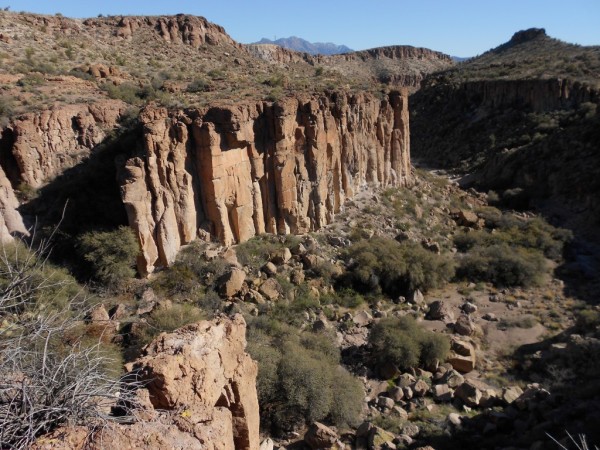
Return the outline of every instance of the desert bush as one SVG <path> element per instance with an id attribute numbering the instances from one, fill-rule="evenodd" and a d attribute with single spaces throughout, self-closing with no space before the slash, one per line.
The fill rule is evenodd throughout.
<path id="1" fill-rule="evenodd" d="M 202 92 L 206 91 L 209 87 L 209 83 L 203 78 L 196 78 L 188 84 L 187 89 L 188 92 L 195 93 Z"/>
<path id="2" fill-rule="evenodd" d="M 129 227 L 121 226 L 115 231 L 94 231 L 85 233 L 78 238 L 77 249 L 82 258 L 88 263 L 92 277 L 109 287 L 116 287 L 127 278 L 132 278 L 136 273 L 134 269 L 136 257 L 139 251 L 139 245 L 133 232 Z"/>
<path id="3" fill-rule="evenodd" d="M 369 337 L 369 342 L 372 347 L 372 353 L 377 364 L 384 364 L 391 363 L 403 370 L 430 365 L 436 360 L 444 360 L 450 348 L 449 340 L 443 335 L 428 331 L 422 327 L 410 316 L 405 316 L 400 318 L 391 318 L 385 319 L 375 324 Z"/>
<path id="4" fill-rule="evenodd" d="M 107 422 L 112 416 L 105 412 L 117 404 L 118 394 L 124 402 L 131 401 L 130 390 L 124 388 L 123 381 L 108 374 L 115 368 L 108 353 L 112 353 L 99 340 L 91 341 L 81 330 L 82 319 L 85 314 L 84 302 L 71 298 L 62 305 L 40 304 L 41 299 L 47 300 L 48 289 L 53 290 L 69 282 L 63 278 L 55 279 L 47 277 L 53 270 L 47 263 L 48 242 L 41 242 L 36 249 L 19 244 L 11 245 L 10 249 L 3 247 L 0 253 L 0 324 L 0 409 L 0 448 L 27 448 L 39 436 L 65 424 L 97 426 Z"/>
<path id="5" fill-rule="evenodd" d="M 26 88 L 34 87 L 42 85 L 45 83 L 45 79 L 42 74 L 36 73 L 31 73 L 22 77 L 17 83 L 17 85 Z"/>
<path id="6" fill-rule="evenodd" d="M 447 282 L 454 274 L 454 267 L 451 259 L 442 255 L 436 255 L 422 248 L 419 244 L 412 242 L 399 243 L 392 239 L 381 237 L 374 237 L 368 240 L 359 241 L 348 248 L 344 255 L 349 267 L 345 282 L 352 284 L 359 292 L 368 292 L 379 289 L 388 295 L 395 296 L 417 289 L 424 291 L 441 286 Z"/>
<path id="7" fill-rule="evenodd" d="M 504 244 L 497 244 L 489 247 L 476 247 L 471 252 L 461 259 L 457 271 L 457 278 L 473 281 L 491 282 L 497 287 L 520 286 L 528 286 L 537 285 L 541 282 L 543 275 L 547 273 L 547 265 L 542 254 L 538 251 L 518 247 L 514 248 Z"/>
<path id="8" fill-rule="evenodd" d="M 174 304 L 169 307 L 155 309 L 150 315 L 148 319 L 148 323 L 152 329 L 152 334 L 157 334 L 161 332 L 171 332 L 185 325 L 203 320 L 205 316 L 202 310 L 188 303 L 184 303 L 182 304 Z"/>
<path id="9" fill-rule="evenodd" d="M 248 338 L 249 342 L 248 351 L 259 364 L 257 386 L 262 415 L 262 424 L 280 431 L 290 430 L 309 421 L 328 421 L 338 425 L 355 424 L 361 410 L 364 394 L 361 383 L 339 365 L 340 355 L 330 335 L 304 332 L 285 324 L 263 316 L 249 322 Z"/>
<path id="10" fill-rule="evenodd" d="M 573 233 L 569 230 L 553 227 L 542 219 L 538 218 L 526 220 L 518 218 L 510 214 L 496 214 L 491 208 L 487 208 L 482 215 L 486 221 L 486 227 L 494 231 L 492 234 L 489 230 L 472 231 L 455 235 L 454 243 L 459 251 L 466 252 L 478 247 L 489 247 L 495 245 L 508 245 L 512 247 L 520 247 L 539 250 L 548 258 L 558 261 L 562 258 L 564 246 L 573 239 Z"/>

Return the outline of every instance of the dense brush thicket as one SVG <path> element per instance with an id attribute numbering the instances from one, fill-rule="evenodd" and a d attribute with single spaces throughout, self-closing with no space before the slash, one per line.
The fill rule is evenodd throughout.
<path id="1" fill-rule="evenodd" d="M 361 411 L 364 395 L 362 384 L 348 372 L 340 366 L 340 353 L 334 342 L 334 337 L 326 333 L 301 332 L 297 329 L 265 317 L 260 317 L 249 323 L 248 339 L 249 343 L 248 350 L 253 358 L 258 361 L 259 371 L 257 385 L 262 418 L 262 426 L 266 428 L 272 427 L 277 430 L 287 431 L 311 421 L 330 421 L 337 425 L 355 425 Z"/>
<path id="2" fill-rule="evenodd" d="M 392 297 L 405 294 L 418 289 L 424 291 L 443 286 L 454 276 L 454 266 L 452 260 L 444 255 L 438 255 L 426 250 L 416 242 L 406 242 L 400 243 L 390 238 L 375 236 L 370 239 L 357 242 L 348 248 L 344 256 L 349 266 L 344 282 L 352 286 L 360 292 L 367 292 L 380 291 Z"/>

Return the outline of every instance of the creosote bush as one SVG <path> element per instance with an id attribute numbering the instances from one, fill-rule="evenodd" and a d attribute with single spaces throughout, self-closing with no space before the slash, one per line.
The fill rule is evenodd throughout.
<path id="1" fill-rule="evenodd" d="M 263 426 L 281 431 L 288 431 L 311 421 L 324 421 L 333 423 L 339 426 L 355 424 L 361 411 L 364 393 L 360 382 L 339 365 L 340 357 L 339 351 L 334 345 L 332 336 L 325 334 L 301 332 L 292 327 L 265 317 L 253 319 L 249 324 L 248 337 L 249 343 L 248 350 L 253 358 L 258 361 L 259 369 L 257 384 Z"/>
<path id="2" fill-rule="evenodd" d="M 418 243 L 410 242 L 400 243 L 392 239 L 377 236 L 367 240 L 359 241 L 348 248 L 344 256 L 349 265 L 349 269 L 345 281 L 361 292 L 371 292 L 378 289 L 391 296 L 402 295 L 414 290 L 419 289 L 423 291 L 442 286 L 454 275 L 454 268 L 452 260 L 444 255 L 436 255 L 422 248 Z"/>
<path id="3" fill-rule="evenodd" d="M 544 275 L 548 272 L 546 261 L 539 251 L 511 247 L 504 244 L 487 247 L 478 247 L 462 258 L 457 269 L 457 278 L 472 281 L 491 282 L 498 287 L 521 286 L 525 287 L 541 284 Z"/>
<path id="4" fill-rule="evenodd" d="M 400 318 L 386 318 L 375 324 L 370 334 L 369 339 L 375 361 L 379 365 L 391 363 L 402 370 L 430 365 L 437 360 L 444 361 L 450 349 L 450 344 L 447 336 L 426 330 L 410 316 L 405 316 Z"/>
<path id="5" fill-rule="evenodd" d="M 129 227 L 121 226 L 117 230 L 104 232 L 96 231 L 85 233 L 79 237 L 77 245 L 79 253 L 89 265 L 93 277 L 100 282 L 109 287 L 117 287 L 119 283 L 135 275 L 134 265 L 139 249 L 138 243 L 133 232 Z"/>

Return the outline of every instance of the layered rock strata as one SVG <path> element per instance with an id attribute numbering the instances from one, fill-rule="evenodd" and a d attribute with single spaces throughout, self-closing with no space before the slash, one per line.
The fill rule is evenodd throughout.
<path id="1" fill-rule="evenodd" d="M 192 324 L 168 334 L 163 333 L 145 348 L 143 356 L 128 367 L 146 383 L 137 393 L 141 405 L 135 415 L 139 419 L 131 425 L 109 424 L 92 433 L 84 427 L 59 429 L 51 435 L 40 438 L 33 448 L 39 449 L 146 449 L 171 448 L 198 448 L 210 450 L 255 450 L 259 448 L 259 409 L 256 388 L 257 365 L 245 351 L 245 322 L 241 315 L 236 315 L 232 319 L 224 318 Z"/>
<path id="2" fill-rule="evenodd" d="M 409 128 L 406 92 L 394 92 L 382 100 L 370 94 L 336 94 L 299 98 L 287 98 L 275 104 L 259 103 L 194 110 L 171 114 L 164 108 L 148 107 L 141 114 L 144 130 L 144 153 L 129 159 L 121 170 L 119 181 L 130 224 L 138 236 L 142 251 L 138 263 L 140 274 L 150 273 L 158 266 L 167 266 L 173 261 L 180 246 L 200 236 L 212 235 L 225 245 L 244 241 L 260 233 L 298 234 L 316 230 L 331 222 L 346 200 L 364 185 L 397 186 L 410 184 Z"/>

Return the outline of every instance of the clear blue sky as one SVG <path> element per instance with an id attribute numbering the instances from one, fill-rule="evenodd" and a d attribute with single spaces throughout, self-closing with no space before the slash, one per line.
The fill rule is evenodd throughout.
<path id="1" fill-rule="evenodd" d="M 373 0 L 308 0 L 300 1 L 278 0 L 102 0 L 5 0 L 0 6 L 10 6 L 12 11 L 25 11 L 49 14 L 59 13 L 71 17 L 94 17 L 98 15 L 155 15 L 185 13 L 203 16 L 224 27 L 233 38 L 246 44 L 263 38 L 299 36 L 313 42 L 332 42 L 346 45 L 357 50 L 386 45 L 401 44 L 426 47 L 457 56 L 474 56 L 507 41 L 515 31 L 532 27 L 545 27 L 548 34 L 565 41 L 587 45 L 600 45 L 600 0 Z"/>

